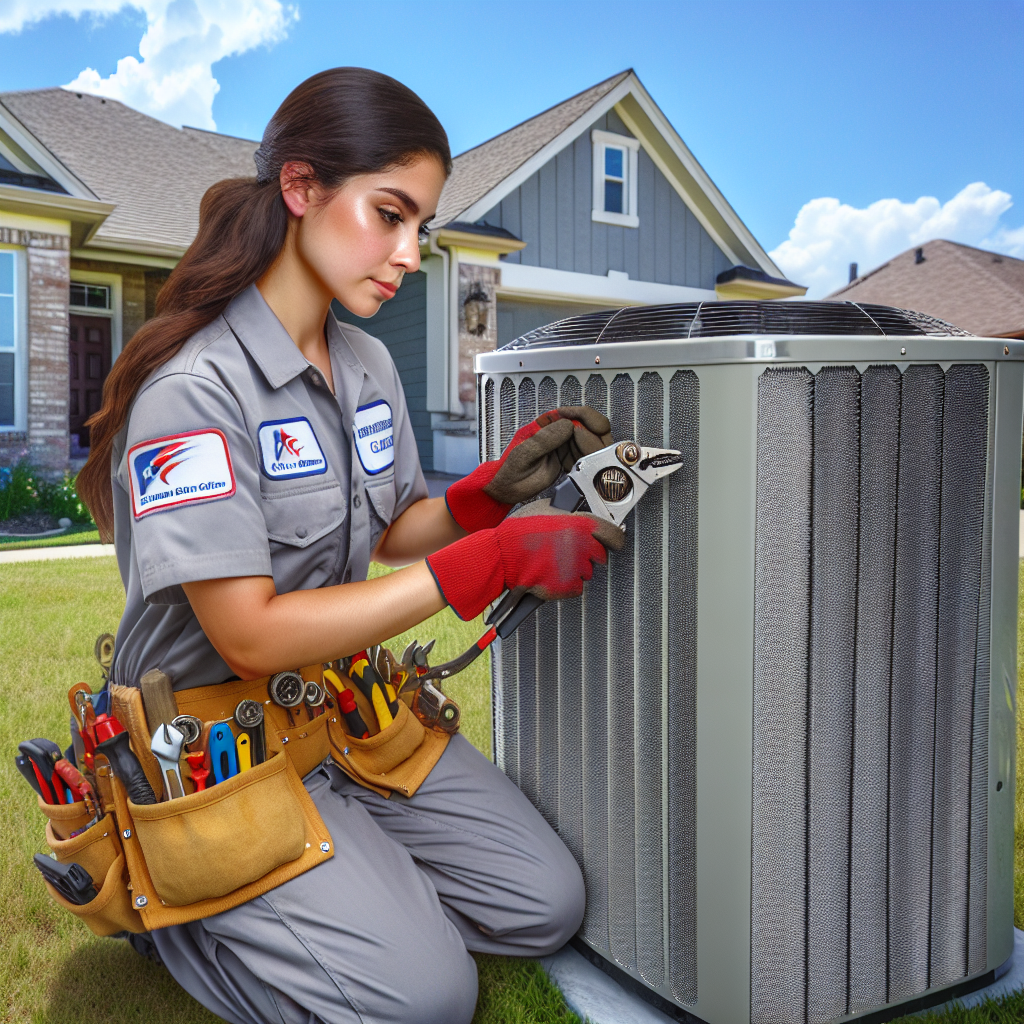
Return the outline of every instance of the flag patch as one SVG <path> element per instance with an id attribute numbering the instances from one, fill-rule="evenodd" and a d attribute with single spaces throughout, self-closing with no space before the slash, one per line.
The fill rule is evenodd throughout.
<path id="1" fill-rule="evenodd" d="M 235 480 L 225 435 L 216 428 L 168 436 L 136 444 L 128 452 L 129 477 L 134 516 L 138 519 L 152 512 L 195 502 L 214 500 L 229 497 L 235 493 Z"/>
<path id="2" fill-rule="evenodd" d="M 358 455 L 364 469 L 370 475 L 375 475 L 392 466 L 394 462 L 393 416 L 391 406 L 384 400 L 379 400 L 357 409 L 353 422 L 353 433 Z"/>
<path id="3" fill-rule="evenodd" d="M 309 420 L 304 417 L 265 422 L 260 425 L 258 435 L 263 473 L 271 479 L 289 479 L 322 474 L 327 471 L 327 462 Z"/>

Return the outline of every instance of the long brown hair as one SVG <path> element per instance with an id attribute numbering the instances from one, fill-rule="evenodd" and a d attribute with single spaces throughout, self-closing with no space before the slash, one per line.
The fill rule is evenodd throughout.
<path id="1" fill-rule="evenodd" d="M 208 189 L 201 202 L 198 234 L 157 297 L 156 316 L 138 330 L 114 364 L 104 386 L 102 407 L 89 421 L 91 444 L 89 458 L 77 479 L 77 491 L 90 510 L 104 540 L 113 535 L 113 509 L 110 462 L 114 438 L 125 425 L 136 393 L 151 373 L 172 358 L 192 335 L 219 316 L 231 300 L 269 270 L 284 244 L 289 217 L 280 191 L 280 170 L 287 161 L 305 162 L 312 168 L 316 183 L 329 193 L 354 175 L 382 170 L 423 154 L 435 155 L 449 174 L 452 160 L 445 130 L 424 102 L 406 86 L 383 74 L 360 68 L 335 68 L 310 77 L 291 92 L 269 122 L 255 157 L 257 177 L 223 180 Z"/>

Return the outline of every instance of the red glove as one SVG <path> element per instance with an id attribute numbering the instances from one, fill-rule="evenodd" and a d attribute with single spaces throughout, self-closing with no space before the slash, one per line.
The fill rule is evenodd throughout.
<path id="1" fill-rule="evenodd" d="M 444 598 L 463 620 L 475 618 L 506 589 L 521 588 L 548 601 L 580 595 L 584 581 L 592 577 L 594 564 L 607 562 L 607 549 L 621 549 L 624 543 L 623 530 L 586 513 L 567 513 L 550 507 L 550 502 L 544 501 L 527 507 L 502 522 L 495 528 L 483 530 L 456 542 L 428 557 L 427 563 Z"/>
<path id="2" fill-rule="evenodd" d="M 532 499 L 554 483 L 563 470 L 568 470 L 581 456 L 590 454 L 611 443 L 610 424 L 606 417 L 589 407 L 561 407 L 547 412 L 518 430 L 499 459 L 483 463 L 473 473 L 451 485 L 445 495 L 450 515 L 462 529 L 472 532 L 497 526 L 515 504 Z"/>

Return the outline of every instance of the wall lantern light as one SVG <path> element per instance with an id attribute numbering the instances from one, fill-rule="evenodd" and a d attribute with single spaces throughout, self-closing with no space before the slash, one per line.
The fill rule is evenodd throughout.
<path id="1" fill-rule="evenodd" d="M 478 282 L 474 284 L 464 303 L 465 322 L 467 333 L 478 336 L 484 334 L 487 330 L 489 298 Z"/>

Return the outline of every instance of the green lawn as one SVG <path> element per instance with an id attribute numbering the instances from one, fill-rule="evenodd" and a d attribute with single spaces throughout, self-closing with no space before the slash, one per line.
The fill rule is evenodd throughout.
<path id="1" fill-rule="evenodd" d="M 0 551 L 100 543 L 98 528 L 91 525 L 74 525 L 62 534 L 39 539 L 0 537 Z"/>
<path id="2" fill-rule="evenodd" d="M 11 753 L 22 738 L 40 735 L 63 738 L 69 729 L 65 690 L 79 679 L 98 686 L 98 670 L 91 653 L 96 635 L 115 629 L 123 604 L 123 593 L 113 557 L 0 565 L 0 793 L 5 841 L 0 859 L 0 1024 L 214 1024 L 217 1020 L 180 989 L 165 970 L 141 959 L 124 943 L 93 937 L 84 926 L 50 902 L 31 864 L 32 853 L 44 851 L 42 821 L 31 792 L 13 766 Z M 578 1024 L 536 962 L 478 956 L 481 993 L 474 1024 Z M 489 756 L 492 747 L 487 658 L 483 657 L 448 684 L 447 691 L 463 706 L 463 733 Z M 463 623 L 447 610 L 413 631 L 421 642 L 436 636 L 435 663 L 457 655 L 481 634 L 481 622 Z M 1006 1003 L 940 1017 L 912 1018 L 951 1024 L 1024 1021 L 1024 995 Z M 1024 925 L 1024 794 L 1018 760 L 1016 891 L 1015 916 L 1018 927 Z M 1024 609 L 1019 634 L 1019 665 L 1024 665 Z M 389 645 L 399 656 L 412 633 Z M 1018 719 L 1018 746 L 1024 738 L 1024 719 Z"/>

